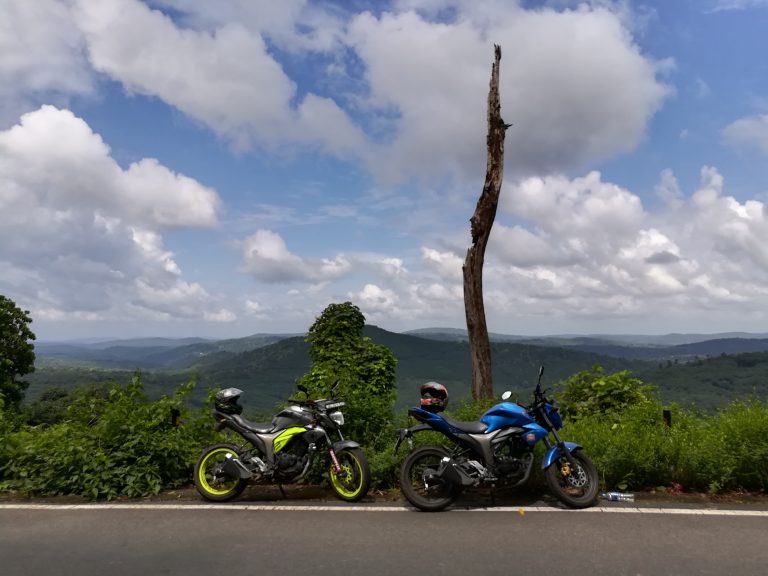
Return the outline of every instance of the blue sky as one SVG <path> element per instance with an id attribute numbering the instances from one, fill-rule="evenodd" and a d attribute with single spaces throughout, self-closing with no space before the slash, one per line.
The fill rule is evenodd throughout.
<path id="1" fill-rule="evenodd" d="M 518 334 L 767 331 L 768 269 L 768 0 L 591 1 L 413 0 L 334 2 L 246 0 L 0 0 L 0 292 L 30 311 L 39 339 L 150 335 L 232 337 L 262 332 L 304 332 L 328 303 L 351 300 L 373 324 L 396 331 L 432 326 L 464 327 L 461 267 L 470 240 L 468 221 L 482 187 L 485 167 L 486 100 L 494 42 L 502 45 L 501 112 L 508 123 L 503 193 L 485 264 L 485 299 L 490 330 Z"/>

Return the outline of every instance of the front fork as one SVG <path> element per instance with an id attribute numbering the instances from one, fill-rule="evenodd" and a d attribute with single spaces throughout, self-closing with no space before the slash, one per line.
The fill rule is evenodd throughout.
<path id="1" fill-rule="evenodd" d="M 328 452 L 332 463 L 333 469 L 334 474 L 338 476 L 342 473 L 342 469 L 332 445 L 329 445 Z"/>
<path id="2" fill-rule="evenodd" d="M 556 441 L 555 443 L 551 443 L 547 438 L 542 439 L 547 449 L 547 454 L 555 447 L 559 455 L 558 460 L 563 456 L 567 461 L 561 465 L 561 474 L 566 477 L 570 475 L 572 470 L 578 468 L 578 464 L 574 457 L 571 455 L 572 448 L 577 448 L 578 446 L 572 443 L 570 448 L 559 436 L 556 431 L 552 427 L 551 431 Z M 547 463 L 545 458 L 544 468 L 555 463 L 553 462 Z"/>

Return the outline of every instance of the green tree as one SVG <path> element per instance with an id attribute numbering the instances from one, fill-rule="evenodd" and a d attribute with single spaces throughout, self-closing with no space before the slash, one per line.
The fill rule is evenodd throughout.
<path id="1" fill-rule="evenodd" d="M 616 417 L 631 407 L 650 401 L 652 387 L 644 384 L 640 379 L 632 377 L 628 370 L 606 375 L 601 365 L 597 364 L 589 370 L 582 371 L 570 377 L 563 382 L 563 390 L 556 396 L 563 414 L 573 420 L 586 416 L 598 415 Z"/>
<path id="2" fill-rule="evenodd" d="M 67 415 L 68 409 L 73 400 L 72 396 L 68 390 L 60 386 L 50 386 L 41 392 L 37 399 L 26 406 L 25 410 L 28 423 L 33 426 L 42 424 L 51 425 L 59 422 L 65 419 Z"/>
<path id="3" fill-rule="evenodd" d="M 32 321 L 28 312 L 18 308 L 12 300 L 0 294 L 0 394 L 4 399 L 6 407 L 18 408 L 28 384 L 17 378 L 33 371 L 35 358 L 34 345 L 30 342 L 36 338 L 28 326 Z"/>
<path id="4" fill-rule="evenodd" d="M 348 403 L 344 410 L 347 422 L 344 427 L 345 433 L 355 440 L 367 445 L 373 445 L 383 434 L 389 441 L 389 435 L 385 433 L 390 428 L 393 417 L 392 408 L 395 398 L 395 373 L 396 361 L 392 353 L 385 347 L 374 343 L 362 333 L 366 319 L 357 306 L 349 302 L 339 304 L 330 304 L 315 321 L 307 335 L 313 368 L 299 380 L 314 398 L 327 397 L 335 381 L 339 381 L 338 396 Z"/>

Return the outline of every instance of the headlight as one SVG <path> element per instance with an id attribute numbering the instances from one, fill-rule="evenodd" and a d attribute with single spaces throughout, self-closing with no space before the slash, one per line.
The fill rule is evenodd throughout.
<path id="1" fill-rule="evenodd" d="M 341 427 L 344 423 L 344 416 L 342 412 L 338 411 L 332 413 L 330 413 L 329 416 L 332 421 Z"/>

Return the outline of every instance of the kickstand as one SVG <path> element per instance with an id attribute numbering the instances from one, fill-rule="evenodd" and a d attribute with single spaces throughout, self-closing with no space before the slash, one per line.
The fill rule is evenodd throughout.
<path id="1" fill-rule="evenodd" d="M 278 484 L 278 486 L 282 495 L 284 499 L 287 499 L 287 496 L 283 488 L 282 484 Z"/>

